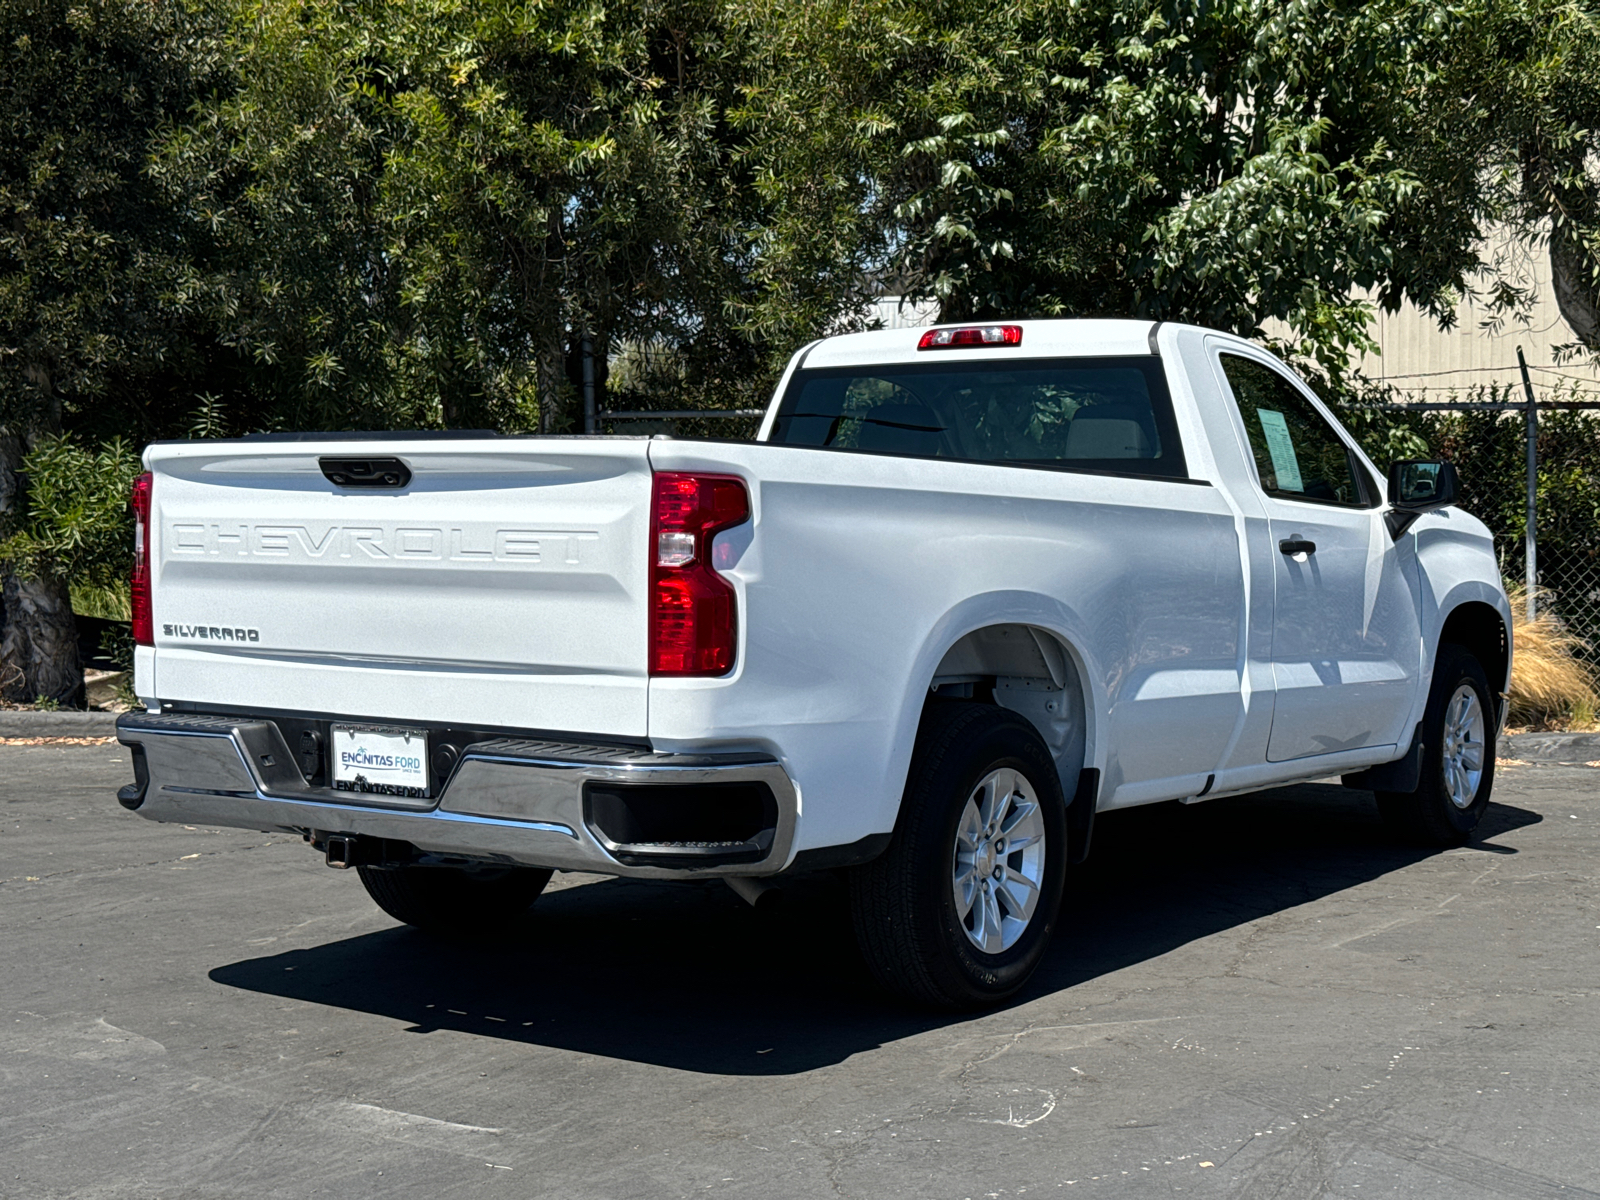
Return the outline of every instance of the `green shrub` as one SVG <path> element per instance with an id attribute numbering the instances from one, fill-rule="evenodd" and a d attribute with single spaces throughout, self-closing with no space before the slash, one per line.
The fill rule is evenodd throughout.
<path id="1" fill-rule="evenodd" d="M 133 481 L 141 469 L 139 456 L 130 444 L 116 438 L 97 447 L 86 447 L 65 435 L 40 439 L 23 459 L 26 501 L 0 534 L 0 559 L 24 576 L 65 579 L 72 585 L 75 597 L 98 598 L 94 606 L 111 619 L 122 619 L 128 581 L 132 564 L 134 528 L 128 499 Z"/>

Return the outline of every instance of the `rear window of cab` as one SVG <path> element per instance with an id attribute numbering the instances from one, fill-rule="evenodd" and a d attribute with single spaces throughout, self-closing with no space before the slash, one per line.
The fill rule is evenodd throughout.
<path id="1" fill-rule="evenodd" d="M 1153 356 L 925 363 L 796 371 L 783 395 L 769 442 L 852 452 L 1176 479 L 1188 477 L 1161 361 Z"/>

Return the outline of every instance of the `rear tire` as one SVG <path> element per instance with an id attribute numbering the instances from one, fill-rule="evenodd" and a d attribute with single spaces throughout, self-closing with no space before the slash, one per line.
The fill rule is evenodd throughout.
<path id="1" fill-rule="evenodd" d="M 1021 989 L 1041 961 L 1058 916 L 1067 857 L 1065 806 L 1054 761 L 1030 722 L 1011 711 L 982 704 L 934 702 L 923 716 L 893 840 L 883 856 L 851 872 L 851 903 L 858 942 L 872 972 L 884 986 L 921 1005 L 950 1011 L 997 1005 Z"/>
<path id="2" fill-rule="evenodd" d="M 406 866 L 391 868 L 360 866 L 356 869 L 370 897 L 384 912 L 401 922 L 432 933 L 484 935 L 504 932 L 522 917 L 544 889 L 552 875 L 551 870 L 527 868 L 461 868 L 426 866 Z"/>
<path id="3" fill-rule="evenodd" d="M 1497 727 L 1497 711 L 1487 677 L 1476 657 L 1464 647 L 1446 642 L 1439 650 L 1420 736 L 1423 743 L 1421 776 L 1417 789 L 1411 793 L 1377 792 L 1376 797 L 1382 819 L 1403 839 L 1428 846 L 1449 847 L 1465 843 L 1477 827 L 1490 801 L 1495 769 L 1494 739 Z"/>

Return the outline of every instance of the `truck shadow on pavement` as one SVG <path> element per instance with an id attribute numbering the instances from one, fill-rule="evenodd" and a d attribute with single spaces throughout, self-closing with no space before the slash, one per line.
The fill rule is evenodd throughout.
<path id="1" fill-rule="evenodd" d="M 542 897 L 516 937 L 493 945 L 451 944 L 400 927 L 218 967 L 209 978 L 224 986 L 359 1011 L 407 1022 L 414 1036 L 443 1029 L 704 1073 L 778 1076 L 812 1070 L 911 1035 L 972 1019 L 910 1011 L 875 988 L 855 948 L 843 885 L 825 876 L 796 883 L 772 908 L 752 909 L 719 882 L 665 883 L 613 880 L 557 889 Z M 1190 807 L 1168 804 L 1101 815 L 1090 860 L 1072 873 L 1058 938 L 1019 1003 L 1062 991 L 1201 939 L 1422 862 L 1431 852 L 1398 846 L 1386 836 L 1369 795 L 1328 784 L 1310 784 Z M 1494 839 L 1542 819 L 1523 809 L 1493 804 L 1472 847 L 1489 852 L 1516 853 Z"/>

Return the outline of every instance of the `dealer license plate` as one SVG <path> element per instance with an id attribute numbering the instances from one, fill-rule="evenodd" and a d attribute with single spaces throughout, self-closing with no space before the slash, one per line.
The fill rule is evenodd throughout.
<path id="1" fill-rule="evenodd" d="M 338 790 L 412 797 L 428 797 L 427 738 L 425 731 L 382 727 L 334 725 L 332 731 L 333 785 Z"/>

